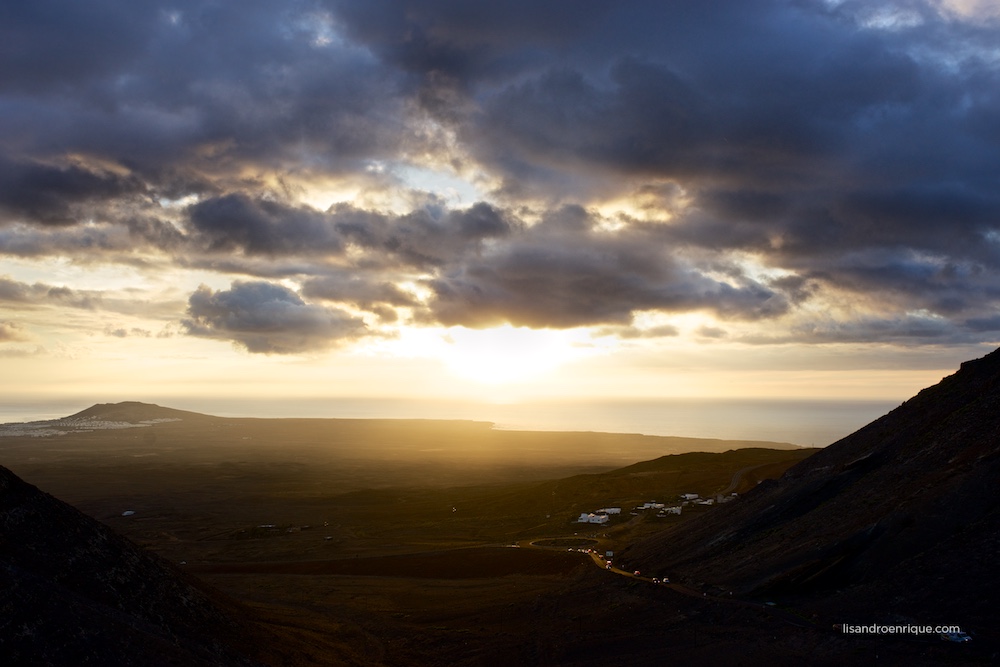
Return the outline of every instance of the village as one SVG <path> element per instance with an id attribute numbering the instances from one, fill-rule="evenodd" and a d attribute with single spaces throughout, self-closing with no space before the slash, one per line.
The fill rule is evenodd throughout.
<path id="1" fill-rule="evenodd" d="M 702 506 L 711 506 L 728 502 L 736 498 L 738 494 L 734 492 L 729 495 L 720 494 L 713 498 L 702 498 L 698 493 L 688 493 L 680 494 L 678 498 L 678 504 L 670 505 L 652 500 L 636 506 L 629 512 L 630 516 L 638 516 L 642 513 L 655 511 L 655 517 L 660 519 L 673 515 L 677 516 L 681 515 L 683 508 L 691 505 Z M 622 514 L 622 508 L 613 506 L 598 509 L 593 512 L 581 513 L 575 523 L 600 524 L 607 524 L 613 516 Z"/>

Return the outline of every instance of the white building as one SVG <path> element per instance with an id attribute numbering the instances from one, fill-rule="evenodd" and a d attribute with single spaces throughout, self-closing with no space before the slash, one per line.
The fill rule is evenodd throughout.
<path id="1" fill-rule="evenodd" d="M 581 513 L 580 517 L 578 518 L 577 523 L 603 524 L 608 522 L 609 518 L 607 514 L 585 513 Z"/>
<path id="2" fill-rule="evenodd" d="M 666 507 L 662 510 L 664 514 L 671 514 L 680 515 L 682 511 L 682 506 L 672 506 L 670 507 Z"/>
<path id="3" fill-rule="evenodd" d="M 699 494 L 693 493 L 683 493 L 685 494 L 681 494 L 681 498 L 685 500 L 695 500 L 699 498 Z"/>
<path id="4" fill-rule="evenodd" d="M 597 511 L 599 512 L 603 512 L 609 515 L 621 514 L 621 507 L 606 507 Z"/>

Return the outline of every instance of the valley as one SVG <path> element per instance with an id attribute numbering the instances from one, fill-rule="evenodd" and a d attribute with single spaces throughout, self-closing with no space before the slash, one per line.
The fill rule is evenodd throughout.
<path id="1" fill-rule="evenodd" d="M 250 652 L 266 664 L 312 665 L 537 664 L 565 665 L 632 664 L 670 659 L 752 665 L 776 658 L 820 664 L 867 661 L 878 653 L 878 640 L 833 631 L 839 610 L 801 600 L 775 605 L 752 591 L 731 592 L 685 580 L 654 584 L 663 567 L 635 576 L 626 562 L 659 539 L 659 554 L 671 553 L 663 538 L 729 509 L 700 503 L 752 495 L 819 451 L 778 443 L 660 438 L 625 434 L 496 432 L 481 422 L 225 419 L 142 404 L 102 405 L 40 428 L 58 432 L 44 436 L 9 431 L 0 440 L 2 461 L 25 480 L 61 498 L 153 554 L 180 575 L 194 578 L 231 598 L 263 633 Z M 893 640 L 892 654 L 916 665 L 984 658 L 982 645 L 960 653 L 927 638 Z M 595 559 L 610 553 L 615 565 L 610 571 Z M 598 511 L 603 523 L 578 523 Z M 680 515 L 655 508 L 679 507 Z"/>

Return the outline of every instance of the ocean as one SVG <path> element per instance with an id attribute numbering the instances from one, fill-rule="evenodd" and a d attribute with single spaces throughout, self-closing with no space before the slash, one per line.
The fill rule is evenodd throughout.
<path id="1" fill-rule="evenodd" d="M 827 446 L 898 406 L 899 402 L 881 401 L 727 399 L 597 400 L 570 402 L 547 401 L 530 403 L 500 404 L 423 400 L 342 398 L 306 399 L 230 399 L 186 398 L 144 398 L 140 400 L 170 407 L 229 417 L 392 418 L 405 419 L 459 419 L 494 422 L 496 428 L 518 430 L 622 432 L 687 437 L 775 441 L 807 446 Z M 67 400 L 51 402 L 10 402 L 0 405 L 0 423 L 56 419 L 89 407 L 93 402 Z M 100 402 L 114 402 L 121 399 L 100 399 Z"/>

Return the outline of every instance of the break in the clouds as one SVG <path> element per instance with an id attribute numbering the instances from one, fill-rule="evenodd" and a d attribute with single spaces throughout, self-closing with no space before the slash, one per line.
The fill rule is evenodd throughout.
<path id="1" fill-rule="evenodd" d="M 990 4 L 940 0 L 751 0 L 746 2 L 572 1 L 470 3 L 453 0 L 131 3 L 44 0 L 4 5 L 0 17 L 0 254 L 24 261 L 130 267 L 145 275 L 213 272 L 230 290 L 188 289 L 188 311 L 175 313 L 189 335 L 234 341 L 252 352 L 298 353 L 377 333 L 359 318 L 389 326 L 512 324 L 540 328 L 596 327 L 595 336 L 617 331 L 622 338 L 684 333 L 668 318 L 694 313 L 709 319 L 689 330 L 700 341 L 933 343 L 993 340 L 1000 310 L 1000 70 L 1000 17 Z M 87 295 L 73 290 L 62 296 L 15 276 L 0 285 L 6 303 L 63 300 L 78 308 Z"/>

